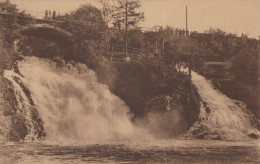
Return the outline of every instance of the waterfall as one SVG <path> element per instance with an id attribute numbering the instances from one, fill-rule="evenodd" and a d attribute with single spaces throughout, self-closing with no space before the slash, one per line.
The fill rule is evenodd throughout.
<path id="1" fill-rule="evenodd" d="M 83 64 L 73 62 L 67 63 L 61 60 L 57 63 L 47 59 L 42 59 L 35 57 L 25 57 L 22 61 L 18 61 L 13 70 L 5 70 L 4 75 L 13 85 L 18 108 L 17 113 L 25 125 L 24 129 L 19 129 L 26 131 L 26 136 L 24 140 L 30 141 L 39 139 L 44 137 L 46 141 L 62 143 L 98 143 L 134 141 L 151 141 L 153 138 L 144 130 L 133 125 L 130 119 L 129 109 L 121 99 L 110 92 L 109 88 L 105 85 L 98 82 L 95 72 Z M 259 136 L 259 132 L 253 125 L 257 121 L 243 103 L 229 98 L 221 93 L 212 86 L 212 84 L 203 77 L 192 71 L 192 81 L 196 88 L 201 98 L 201 106 L 199 119 L 190 129 L 187 133 L 188 136 L 205 139 L 243 140 L 253 136 Z M 5 138 L 10 128 L 6 127 L 11 124 L 9 120 L 0 123 L 0 141 Z M 4 119 L 3 113 L 0 113 L 0 118 Z"/>
<path id="2" fill-rule="evenodd" d="M 260 134 L 258 130 L 254 126 L 256 120 L 251 112 L 247 109 L 245 104 L 241 102 L 231 99 L 224 95 L 213 87 L 213 85 L 202 76 L 192 71 L 192 82 L 195 86 L 202 100 L 199 119 L 193 126 L 190 130 L 189 133 L 194 136 L 194 135 L 200 138 L 209 139 L 218 139 L 237 140 L 248 139 L 248 136 L 256 136 Z"/>
<path id="3" fill-rule="evenodd" d="M 133 126 L 130 120 L 129 109 L 121 99 L 110 92 L 107 86 L 97 82 L 97 78 L 94 71 L 93 71 L 83 64 L 75 63 L 66 64 L 65 62 L 56 63 L 46 59 L 40 59 L 36 57 L 27 57 L 17 63 L 18 71 L 12 70 L 5 71 L 5 77 L 11 81 L 14 86 L 16 98 L 19 102 L 19 107 L 25 116 L 29 132 L 30 138 L 35 134 L 35 130 L 32 124 L 31 113 L 30 108 L 25 106 L 35 106 L 42 121 L 44 130 L 46 134 L 46 140 L 50 141 L 67 142 L 73 141 L 78 142 L 90 143 L 107 142 L 146 139 L 148 136 L 145 131 Z M 31 100 L 24 92 L 19 84 L 13 79 L 18 79 L 25 87 L 29 89 L 31 96 Z"/>

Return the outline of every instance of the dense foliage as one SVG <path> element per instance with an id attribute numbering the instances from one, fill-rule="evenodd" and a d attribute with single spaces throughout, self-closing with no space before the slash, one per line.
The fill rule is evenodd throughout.
<path id="1" fill-rule="evenodd" d="M 27 20 L 21 19 L 19 19 L 24 13 L 18 11 L 18 10 L 15 5 L 12 4 L 7 0 L 3 2 L 0 2 L 0 11 L 6 13 L 12 13 L 10 14 L 2 15 L 0 18 L 0 51 L 1 49 L 0 56 L 0 73 L 2 73 L 3 69 L 7 67 L 10 68 L 12 63 L 16 58 L 16 56 L 13 50 L 13 46 L 14 41 L 20 37 L 19 33 L 19 29 L 21 29 L 23 24 L 24 24 L 28 21 Z"/>
<path id="2" fill-rule="evenodd" d="M 181 72 L 177 72 L 176 68 L 173 65 L 169 66 L 162 57 L 158 56 L 156 57 L 146 56 L 139 61 L 126 64 L 120 63 L 116 65 L 118 72 L 118 77 L 115 83 L 115 87 L 113 88 L 113 92 L 123 99 L 130 108 L 136 123 L 139 124 L 154 133 L 160 131 L 162 132 L 154 135 L 162 137 L 172 137 L 186 131 L 194 122 L 198 118 L 199 101 L 196 100 L 198 96 L 190 81 L 189 77 Z M 157 117 L 153 118 L 150 117 Z"/>

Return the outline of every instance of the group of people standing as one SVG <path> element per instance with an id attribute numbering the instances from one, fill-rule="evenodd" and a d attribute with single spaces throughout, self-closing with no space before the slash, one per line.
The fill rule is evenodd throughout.
<path id="1" fill-rule="evenodd" d="M 46 9 L 44 19 L 47 20 L 55 20 L 56 18 L 56 11 L 51 12 L 49 9 L 49 11 L 47 10 Z"/>

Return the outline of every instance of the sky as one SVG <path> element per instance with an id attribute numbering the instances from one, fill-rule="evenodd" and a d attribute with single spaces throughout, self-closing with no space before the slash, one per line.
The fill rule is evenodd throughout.
<path id="1" fill-rule="evenodd" d="M 258 39 L 260 35 L 260 0 L 141 0 L 142 6 L 140 10 L 145 13 L 145 21 L 139 24 L 140 26 L 150 28 L 156 25 L 167 26 L 184 29 L 185 27 L 185 7 L 188 6 L 188 27 L 189 31 L 194 31 L 203 32 L 211 27 L 215 28 L 219 28 L 227 32 L 235 33 L 239 36 L 243 33 L 247 34 L 249 37 Z M 100 7 L 97 0 L 9 0 L 16 4 L 18 8 L 22 10 L 33 11 L 29 14 L 39 18 L 44 16 L 43 12 L 47 9 L 52 11 L 55 10 L 59 13 L 64 13 L 72 11 L 78 8 L 82 4 L 89 3 L 95 6 Z"/>

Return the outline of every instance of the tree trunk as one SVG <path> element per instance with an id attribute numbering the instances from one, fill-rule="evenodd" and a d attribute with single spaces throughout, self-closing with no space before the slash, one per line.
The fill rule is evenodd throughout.
<path id="1" fill-rule="evenodd" d="M 191 79 L 191 67 L 190 66 L 188 67 L 189 71 L 189 76 Z"/>

